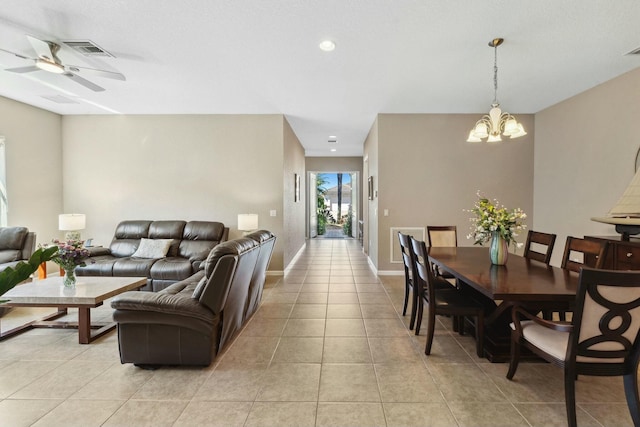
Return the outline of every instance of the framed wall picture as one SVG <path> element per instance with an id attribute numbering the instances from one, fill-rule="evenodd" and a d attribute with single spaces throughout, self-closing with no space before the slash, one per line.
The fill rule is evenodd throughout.
<path id="1" fill-rule="evenodd" d="M 368 179 L 368 196 L 369 200 L 373 200 L 374 198 L 374 191 L 373 176 L 370 176 Z"/>
<path id="2" fill-rule="evenodd" d="M 294 194 L 294 202 L 296 202 L 300 201 L 300 175 L 298 174 L 294 174 L 294 189 L 295 187 Z"/>

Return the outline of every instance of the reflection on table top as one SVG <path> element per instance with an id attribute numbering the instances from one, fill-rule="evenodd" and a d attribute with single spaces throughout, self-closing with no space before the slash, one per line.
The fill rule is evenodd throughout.
<path id="1" fill-rule="evenodd" d="M 574 300 L 578 284 L 578 275 L 553 266 L 547 266 L 543 263 L 531 260 L 510 253 L 506 266 L 491 265 L 489 256 L 489 249 L 485 247 L 430 247 L 429 252 L 429 258 L 432 262 L 474 288 L 488 297 L 495 300 L 516 301 L 547 301 Z"/>

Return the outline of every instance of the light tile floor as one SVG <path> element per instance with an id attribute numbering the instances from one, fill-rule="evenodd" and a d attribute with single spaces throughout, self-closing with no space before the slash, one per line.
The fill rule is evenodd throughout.
<path id="1" fill-rule="evenodd" d="M 207 368 L 163 368 L 152 372 L 120 364 L 115 332 L 89 345 L 78 345 L 75 330 L 33 330 L 0 343 L 0 426 L 433 426 L 566 426 L 561 369 L 544 363 L 522 363 L 513 382 L 506 379 L 507 364 L 492 364 L 475 356 L 473 338 L 452 333 L 448 318 L 439 319 L 431 356 L 424 356 L 424 336 L 415 336 L 407 328 L 408 318 L 400 316 L 403 293 L 403 278 L 399 276 L 377 278 L 372 272 L 357 240 L 312 240 L 284 278 L 269 278 L 261 307 L 235 341 Z M 581 377 L 577 383 L 578 419 L 580 426 L 631 426 L 620 378 Z M 15 309 L 0 320 L 3 331 L 44 309 Z M 110 318 L 109 304 L 94 311 L 94 318 Z"/>

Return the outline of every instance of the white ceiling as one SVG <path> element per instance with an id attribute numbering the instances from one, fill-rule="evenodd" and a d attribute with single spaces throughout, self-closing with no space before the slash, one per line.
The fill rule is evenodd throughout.
<path id="1" fill-rule="evenodd" d="M 107 91 L 93 92 L 67 78 L 42 71 L 21 75 L 0 70 L 0 95 L 61 114 L 285 114 L 309 156 L 361 156 L 363 143 L 377 113 L 487 113 L 493 98 L 493 49 L 486 44 L 497 36 L 506 40 L 498 50 L 499 82 L 498 97 L 503 109 L 513 113 L 533 113 L 640 66 L 640 55 L 624 55 L 640 46 L 640 2 L 636 0 L 539 0 L 535 1 L 491 0 L 128 0 L 2 0 L 0 7 L 0 47 L 31 57 L 35 56 L 25 34 L 49 40 L 91 40 L 116 58 L 87 58 L 63 46 L 59 57 L 66 63 L 122 72 L 126 82 L 86 76 Z M 0 51 L 0 68 L 27 66 L 30 62 Z M 327 54 L 317 47 L 324 38 L 336 41 L 337 49 Z M 337 151 L 330 154 L 327 140 L 331 134 L 338 137 Z M 76 103 L 57 103 L 43 97 L 62 95 Z"/>

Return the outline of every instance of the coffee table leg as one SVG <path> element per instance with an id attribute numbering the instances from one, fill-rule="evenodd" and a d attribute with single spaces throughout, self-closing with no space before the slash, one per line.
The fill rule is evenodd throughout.
<path id="1" fill-rule="evenodd" d="M 91 330 L 90 309 L 87 307 L 78 307 L 78 322 L 79 344 L 86 344 L 90 343 L 91 339 Z"/>

